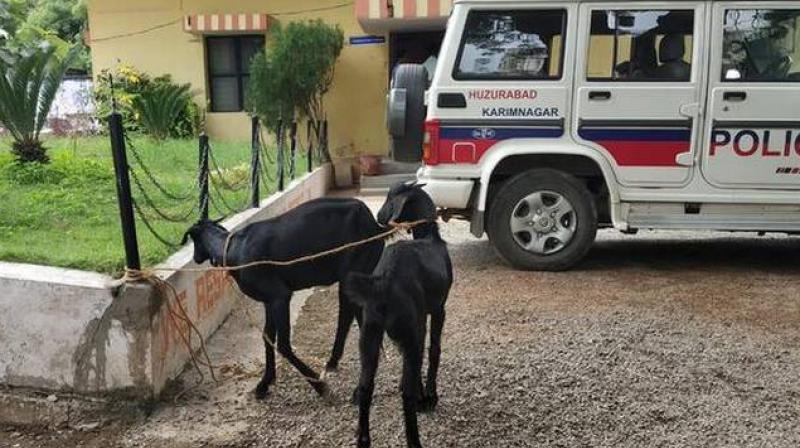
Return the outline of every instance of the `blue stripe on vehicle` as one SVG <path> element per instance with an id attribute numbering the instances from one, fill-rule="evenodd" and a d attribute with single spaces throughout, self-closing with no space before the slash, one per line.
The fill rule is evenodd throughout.
<path id="1" fill-rule="evenodd" d="M 482 132 L 484 136 L 487 129 L 493 131 L 492 137 L 486 139 L 493 140 L 501 140 L 517 138 L 560 138 L 563 134 L 563 128 L 557 128 L 532 127 L 522 128 L 492 127 L 481 128 L 467 127 L 444 127 L 440 129 L 439 137 L 442 139 L 465 140 L 475 140 L 476 131 Z"/>
<path id="2" fill-rule="evenodd" d="M 579 136 L 584 139 L 592 141 L 687 141 L 691 139 L 691 129 L 625 129 L 603 128 L 584 128 L 579 130 Z"/>

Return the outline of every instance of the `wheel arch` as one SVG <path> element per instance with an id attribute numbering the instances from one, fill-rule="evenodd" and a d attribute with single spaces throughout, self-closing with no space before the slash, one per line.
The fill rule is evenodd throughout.
<path id="1" fill-rule="evenodd" d="M 623 230 L 628 227 L 621 217 L 620 198 L 612 168 L 606 159 L 590 149 L 555 143 L 552 147 L 533 150 L 529 147 L 511 146 L 490 152 L 481 163 L 481 176 L 479 184 L 479 192 L 476 199 L 475 208 L 480 214 L 486 213 L 488 200 L 491 190 L 504 180 L 522 172 L 535 168 L 549 168 L 561 171 L 582 178 L 595 178 L 600 177 L 608 193 L 608 215 L 614 227 Z"/>

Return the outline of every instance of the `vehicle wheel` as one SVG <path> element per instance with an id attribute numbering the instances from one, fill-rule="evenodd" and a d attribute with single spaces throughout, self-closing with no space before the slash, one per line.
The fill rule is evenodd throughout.
<path id="1" fill-rule="evenodd" d="M 597 226 L 597 211 L 591 195 L 584 185 L 573 176 L 552 169 L 534 169 L 518 175 L 504 184 L 497 193 L 490 207 L 488 219 L 488 232 L 494 246 L 500 256 L 517 268 L 532 270 L 557 271 L 569 269 L 585 256 L 595 239 Z"/>
<path id="2" fill-rule="evenodd" d="M 387 119 L 387 123 L 390 133 L 390 147 L 392 158 L 397 161 L 404 162 L 419 162 L 422 158 L 422 148 L 426 111 L 424 101 L 424 96 L 428 83 L 428 74 L 424 66 L 417 64 L 400 64 L 395 71 L 389 96 Z"/>

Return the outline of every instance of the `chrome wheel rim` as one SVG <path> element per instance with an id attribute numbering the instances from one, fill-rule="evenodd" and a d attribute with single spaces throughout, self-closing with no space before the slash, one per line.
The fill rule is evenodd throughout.
<path id="1" fill-rule="evenodd" d="M 572 204 L 561 194 L 551 191 L 537 191 L 520 200 L 513 209 L 510 220 L 510 227 L 512 235 L 516 243 L 525 250 L 540 255 L 548 255 L 556 253 L 564 249 L 573 239 L 577 225 L 577 218 Z"/>

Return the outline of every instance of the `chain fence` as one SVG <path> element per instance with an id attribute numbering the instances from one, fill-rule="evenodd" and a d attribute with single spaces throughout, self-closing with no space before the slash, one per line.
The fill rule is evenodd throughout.
<path id="1" fill-rule="evenodd" d="M 196 175 L 191 182 L 185 182 L 186 176 L 175 176 L 176 170 L 185 170 L 185 160 L 176 161 L 174 153 L 168 158 L 158 153 L 158 146 L 139 144 L 145 137 L 127 134 L 121 119 L 109 120 L 111 135 L 123 136 L 111 139 L 118 179 L 118 194 L 121 210 L 128 209 L 146 232 L 143 236 L 171 249 L 179 247 L 183 232 L 193 224 L 214 214 L 215 220 L 223 219 L 259 205 L 262 199 L 282 189 L 293 180 L 320 163 L 327 139 L 323 132 L 315 132 L 309 124 L 305 141 L 298 141 L 298 125 L 294 123 L 280 124 L 274 144 L 266 144 L 265 131 L 254 118 L 248 155 L 236 150 L 234 155 L 227 147 L 221 149 L 210 142 L 207 136 L 201 134 L 196 145 L 187 139 L 185 152 L 182 147 L 178 152 L 182 158 L 197 151 Z M 130 245 L 134 245 L 138 263 L 139 249 L 132 223 L 127 223 L 122 212 L 124 234 L 127 254 Z M 326 131 L 328 125 L 324 124 L 318 128 Z M 128 183 L 127 190 L 120 185 L 124 183 Z M 128 175 L 122 175 L 121 171 L 127 171 Z"/>

